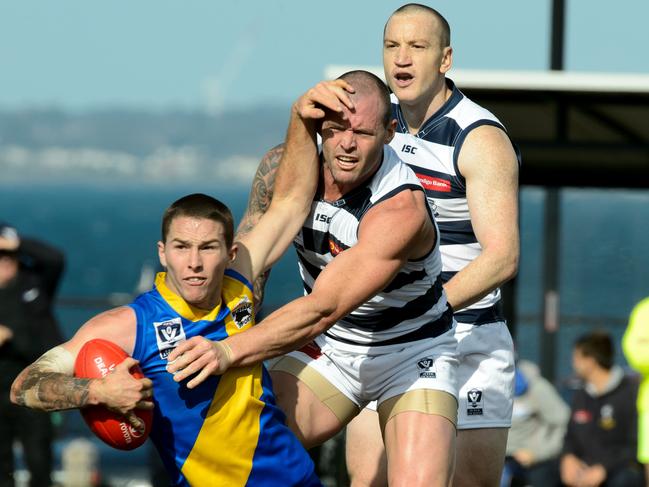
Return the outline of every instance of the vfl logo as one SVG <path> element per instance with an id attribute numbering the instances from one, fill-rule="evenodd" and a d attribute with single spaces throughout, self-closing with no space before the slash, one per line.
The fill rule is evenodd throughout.
<path id="1" fill-rule="evenodd" d="M 232 311 L 232 316 L 236 326 L 240 329 L 252 322 L 252 304 L 246 295 L 237 305 Z"/>
<path id="2" fill-rule="evenodd" d="M 172 349 L 176 347 L 179 342 L 185 340 L 186 336 L 182 324 L 182 319 L 178 317 L 167 321 L 161 322 L 154 322 L 153 324 L 156 334 L 156 339 L 161 358 L 164 359 L 168 356 Z"/>
<path id="3" fill-rule="evenodd" d="M 471 416 L 474 415 L 483 415 L 483 393 L 480 389 L 474 388 L 467 392 L 467 403 L 468 401 L 467 415 Z"/>
<path id="4" fill-rule="evenodd" d="M 417 149 L 418 148 L 413 146 L 406 144 L 402 147 L 401 151 L 407 153 L 413 154 L 414 155 Z"/>
<path id="5" fill-rule="evenodd" d="M 436 378 L 436 373 L 434 369 L 434 361 L 432 357 L 426 357 L 421 359 L 417 362 L 417 366 L 419 370 L 419 374 L 420 378 Z"/>
<path id="6" fill-rule="evenodd" d="M 166 324 L 165 326 L 161 327 L 158 331 L 162 336 L 163 341 L 168 342 L 172 342 L 178 333 L 178 329 L 177 327 Z"/>

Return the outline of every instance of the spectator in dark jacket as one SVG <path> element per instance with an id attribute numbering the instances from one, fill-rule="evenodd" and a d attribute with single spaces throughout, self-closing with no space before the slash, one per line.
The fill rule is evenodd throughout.
<path id="1" fill-rule="evenodd" d="M 577 340 L 573 349 L 573 367 L 577 375 L 585 384 L 574 394 L 571 407 L 571 415 L 564 443 L 561 461 L 561 480 L 568 487 L 640 487 L 644 486 L 642 470 L 636 459 L 637 439 L 637 420 L 636 401 L 638 389 L 638 381 L 624 374 L 621 368 L 614 365 L 614 347 L 609 334 L 595 332 L 584 336 Z"/>
<path id="2" fill-rule="evenodd" d="M 0 222 L 0 487 L 14 487 L 14 462 L 12 446 L 15 439 L 22 444 L 25 463 L 30 473 L 30 487 L 41 487 L 51 485 L 52 456 L 51 447 L 53 432 L 49 415 L 10 404 L 9 393 L 13 378 L 43 353 L 62 340 L 52 309 L 53 301 L 64 266 L 64 256 L 60 251 L 42 242 L 20 237 L 14 228 Z"/>

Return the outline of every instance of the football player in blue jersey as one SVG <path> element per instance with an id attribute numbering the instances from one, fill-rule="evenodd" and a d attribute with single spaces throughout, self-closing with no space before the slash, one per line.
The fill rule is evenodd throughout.
<path id="1" fill-rule="evenodd" d="M 293 110 L 286 141 L 285 163 L 279 171 L 274 202 L 256 233 L 263 238 L 250 236 L 233 244 L 234 225 L 230 210 L 222 202 L 203 194 L 192 194 L 177 200 L 164 212 L 158 257 L 165 270 L 157 275 L 153 289 L 139 296 L 131 304 L 101 313 L 84 324 L 70 340 L 50 350 L 20 373 L 11 387 L 11 400 L 18 405 L 50 411 L 101 405 L 126 417 L 132 428 L 141 430 L 143 423 L 137 414 L 138 409 L 153 409 L 154 418 L 151 436 L 174 485 L 207 485 L 288 487 L 321 486 L 309 455 L 286 424 L 284 415 L 277 405 L 267 370 L 259 360 L 215 375 L 187 377 L 174 350 L 186 343 L 211 343 L 216 353 L 229 350 L 222 340 L 250 329 L 254 324 L 252 281 L 282 255 L 306 217 L 316 186 L 318 175 L 317 154 L 310 147 L 312 133 L 306 130 L 323 112 L 307 97 Z M 74 377 L 75 360 L 83 344 L 96 337 L 118 344 L 130 356 L 102 380 Z M 337 110 L 341 103 L 331 90 L 317 91 L 311 93 L 316 100 Z M 136 379 L 128 371 L 138 363 L 146 378 Z M 292 180 L 297 171 L 302 175 L 298 183 Z"/>

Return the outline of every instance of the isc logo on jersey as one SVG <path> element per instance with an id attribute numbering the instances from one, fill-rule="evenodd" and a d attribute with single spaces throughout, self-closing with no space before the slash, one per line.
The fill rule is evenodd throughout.
<path id="1" fill-rule="evenodd" d="M 407 153 L 413 154 L 414 155 L 417 149 L 418 148 L 413 146 L 406 144 L 402 147 L 401 151 Z"/>
<path id="2" fill-rule="evenodd" d="M 315 215 L 314 220 L 314 221 L 323 223 L 330 224 L 332 217 L 325 214 L 319 213 Z"/>
<path id="3" fill-rule="evenodd" d="M 154 322 L 153 324 L 156 331 L 156 339 L 161 358 L 166 359 L 172 349 L 176 347 L 178 343 L 185 340 L 186 336 L 182 324 L 182 319 L 178 317 L 162 322 Z"/>

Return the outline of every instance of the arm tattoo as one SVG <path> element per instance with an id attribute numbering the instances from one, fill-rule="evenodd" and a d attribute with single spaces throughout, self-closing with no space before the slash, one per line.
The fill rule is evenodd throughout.
<path id="1" fill-rule="evenodd" d="M 272 199 L 274 183 L 280 160 L 284 149 L 283 144 L 279 144 L 267 152 L 262 159 L 254 177 L 246 211 L 242 220 L 237 230 L 237 235 L 247 234 L 251 230 L 268 208 Z"/>
<path id="2" fill-rule="evenodd" d="M 82 407 L 88 405 L 89 387 L 91 379 L 83 378 L 76 378 L 69 374 L 62 371 L 69 368 L 72 358 L 69 353 L 59 347 L 57 347 L 42 356 L 22 373 L 17 381 L 23 380 L 19 383 L 16 393 L 16 402 L 20 405 L 47 411 L 63 410 Z M 62 357 L 62 352 L 69 355 Z"/>
<path id="3" fill-rule="evenodd" d="M 272 199 L 274 185 L 278 167 L 284 150 L 283 143 L 269 150 L 262 159 L 254 177 L 246 211 L 237 231 L 238 236 L 249 233 L 269 207 Z M 261 309 L 261 305 L 263 301 L 265 285 L 271 270 L 267 270 L 254 281 L 254 306 L 256 310 Z"/>

